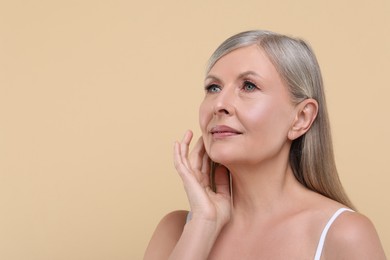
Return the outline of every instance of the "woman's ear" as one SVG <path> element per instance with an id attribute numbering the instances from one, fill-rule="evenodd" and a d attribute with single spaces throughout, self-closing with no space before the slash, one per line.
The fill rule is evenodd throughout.
<path id="1" fill-rule="evenodd" d="M 318 112 L 318 104 L 316 100 L 310 98 L 303 101 L 297 105 L 297 108 L 295 118 L 291 127 L 288 133 L 288 137 L 290 140 L 294 140 L 306 133 L 310 128 L 316 117 Z"/>

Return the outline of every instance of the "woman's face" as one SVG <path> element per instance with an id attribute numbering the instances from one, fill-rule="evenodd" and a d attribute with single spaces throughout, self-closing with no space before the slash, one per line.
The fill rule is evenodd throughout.
<path id="1" fill-rule="evenodd" d="M 211 159 L 226 166 L 237 164 L 258 164 L 275 157 L 285 148 L 290 145 L 287 135 L 295 116 L 293 103 L 291 102 L 290 93 L 275 68 L 262 49 L 255 45 L 237 49 L 218 60 L 207 75 L 205 81 L 205 97 L 200 107 L 199 118 L 200 125 L 206 150 Z"/>

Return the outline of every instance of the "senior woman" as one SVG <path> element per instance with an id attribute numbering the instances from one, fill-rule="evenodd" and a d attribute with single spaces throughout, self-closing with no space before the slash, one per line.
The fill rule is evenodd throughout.
<path id="1" fill-rule="evenodd" d="M 318 63 L 311 48 L 302 40 L 267 31 L 249 31 L 234 35 L 221 44 L 210 58 L 205 80 L 205 97 L 199 109 L 199 121 L 202 134 L 190 154 L 189 148 L 193 132 L 187 131 L 181 142 L 176 142 L 174 148 L 175 166 L 183 182 L 192 211 L 175 211 L 164 217 L 156 228 L 145 254 L 145 259 L 284 259 L 386 259 L 374 226 L 366 217 L 354 211 L 353 206 L 345 193 L 339 180 L 335 164 L 322 79 Z"/>

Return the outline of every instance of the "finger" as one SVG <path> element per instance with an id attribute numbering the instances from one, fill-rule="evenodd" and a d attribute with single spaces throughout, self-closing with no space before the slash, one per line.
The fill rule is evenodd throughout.
<path id="1" fill-rule="evenodd" d="M 188 146 L 190 143 L 192 139 L 193 135 L 192 131 L 191 130 L 187 130 L 184 135 L 181 141 L 182 144 L 186 144 Z"/>
<path id="2" fill-rule="evenodd" d="M 210 162 L 211 164 L 210 158 L 209 158 L 207 153 L 205 152 L 202 157 L 202 167 L 200 173 L 202 175 L 203 175 L 201 179 L 202 179 L 203 188 L 204 187 L 210 187 Z"/>
<path id="3" fill-rule="evenodd" d="M 179 174 L 182 175 L 187 169 L 183 169 L 183 166 L 186 166 L 183 163 L 181 153 L 180 144 L 176 141 L 174 144 L 174 165 Z"/>
<path id="4" fill-rule="evenodd" d="M 190 167 L 191 165 L 192 169 L 195 169 L 201 171 L 203 163 L 203 156 L 205 152 L 205 150 L 202 137 L 200 137 L 192 150 L 189 156 Z"/>
<path id="5" fill-rule="evenodd" d="M 175 142 L 174 152 L 175 156 L 175 167 L 181 179 L 186 193 L 191 207 L 192 209 L 194 205 L 200 204 L 196 201 L 207 201 L 207 195 L 205 192 L 204 188 L 194 175 L 192 171 L 185 166 L 181 160 L 182 158 L 181 154 L 180 145 L 178 142 Z"/>
<path id="6" fill-rule="evenodd" d="M 193 135 L 192 131 L 188 130 L 183 137 L 182 141 L 180 143 L 180 150 L 181 160 L 184 165 L 189 169 L 191 169 L 190 165 L 188 161 L 188 158 L 189 146 L 192 139 Z"/>
<path id="7" fill-rule="evenodd" d="M 190 183 L 193 183 L 194 177 L 191 170 L 187 168 L 187 167 L 183 161 L 182 160 L 183 158 L 181 154 L 180 144 L 177 142 L 175 142 L 174 149 L 174 165 L 181 178 L 185 188 L 187 190 L 188 185 L 190 185 Z"/>
<path id="8" fill-rule="evenodd" d="M 216 169 L 215 170 L 215 177 L 216 193 L 218 193 L 226 196 L 230 196 L 230 182 L 229 173 L 226 167 L 222 165 L 218 165 Z"/>

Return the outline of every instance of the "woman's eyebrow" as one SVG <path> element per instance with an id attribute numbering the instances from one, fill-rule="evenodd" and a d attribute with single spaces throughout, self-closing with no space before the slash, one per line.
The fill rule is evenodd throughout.
<path id="1" fill-rule="evenodd" d="M 240 73 L 237 78 L 240 79 L 244 78 L 248 76 L 253 76 L 257 78 L 262 79 L 263 77 L 261 75 L 254 71 L 247 71 Z M 222 80 L 218 77 L 214 75 L 210 74 L 208 75 L 207 75 L 204 81 L 207 82 L 207 81 L 211 81 L 222 82 Z"/>
<path id="2" fill-rule="evenodd" d="M 210 81 L 208 80 L 220 82 L 222 81 L 216 76 L 212 75 L 207 75 L 205 79 L 205 81 Z"/>
<path id="3" fill-rule="evenodd" d="M 254 76 L 261 79 L 263 77 L 257 73 L 253 71 L 245 71 L 247 72 L 240 73 L 238 78 L 244 78 L 248 76 Z"/>

